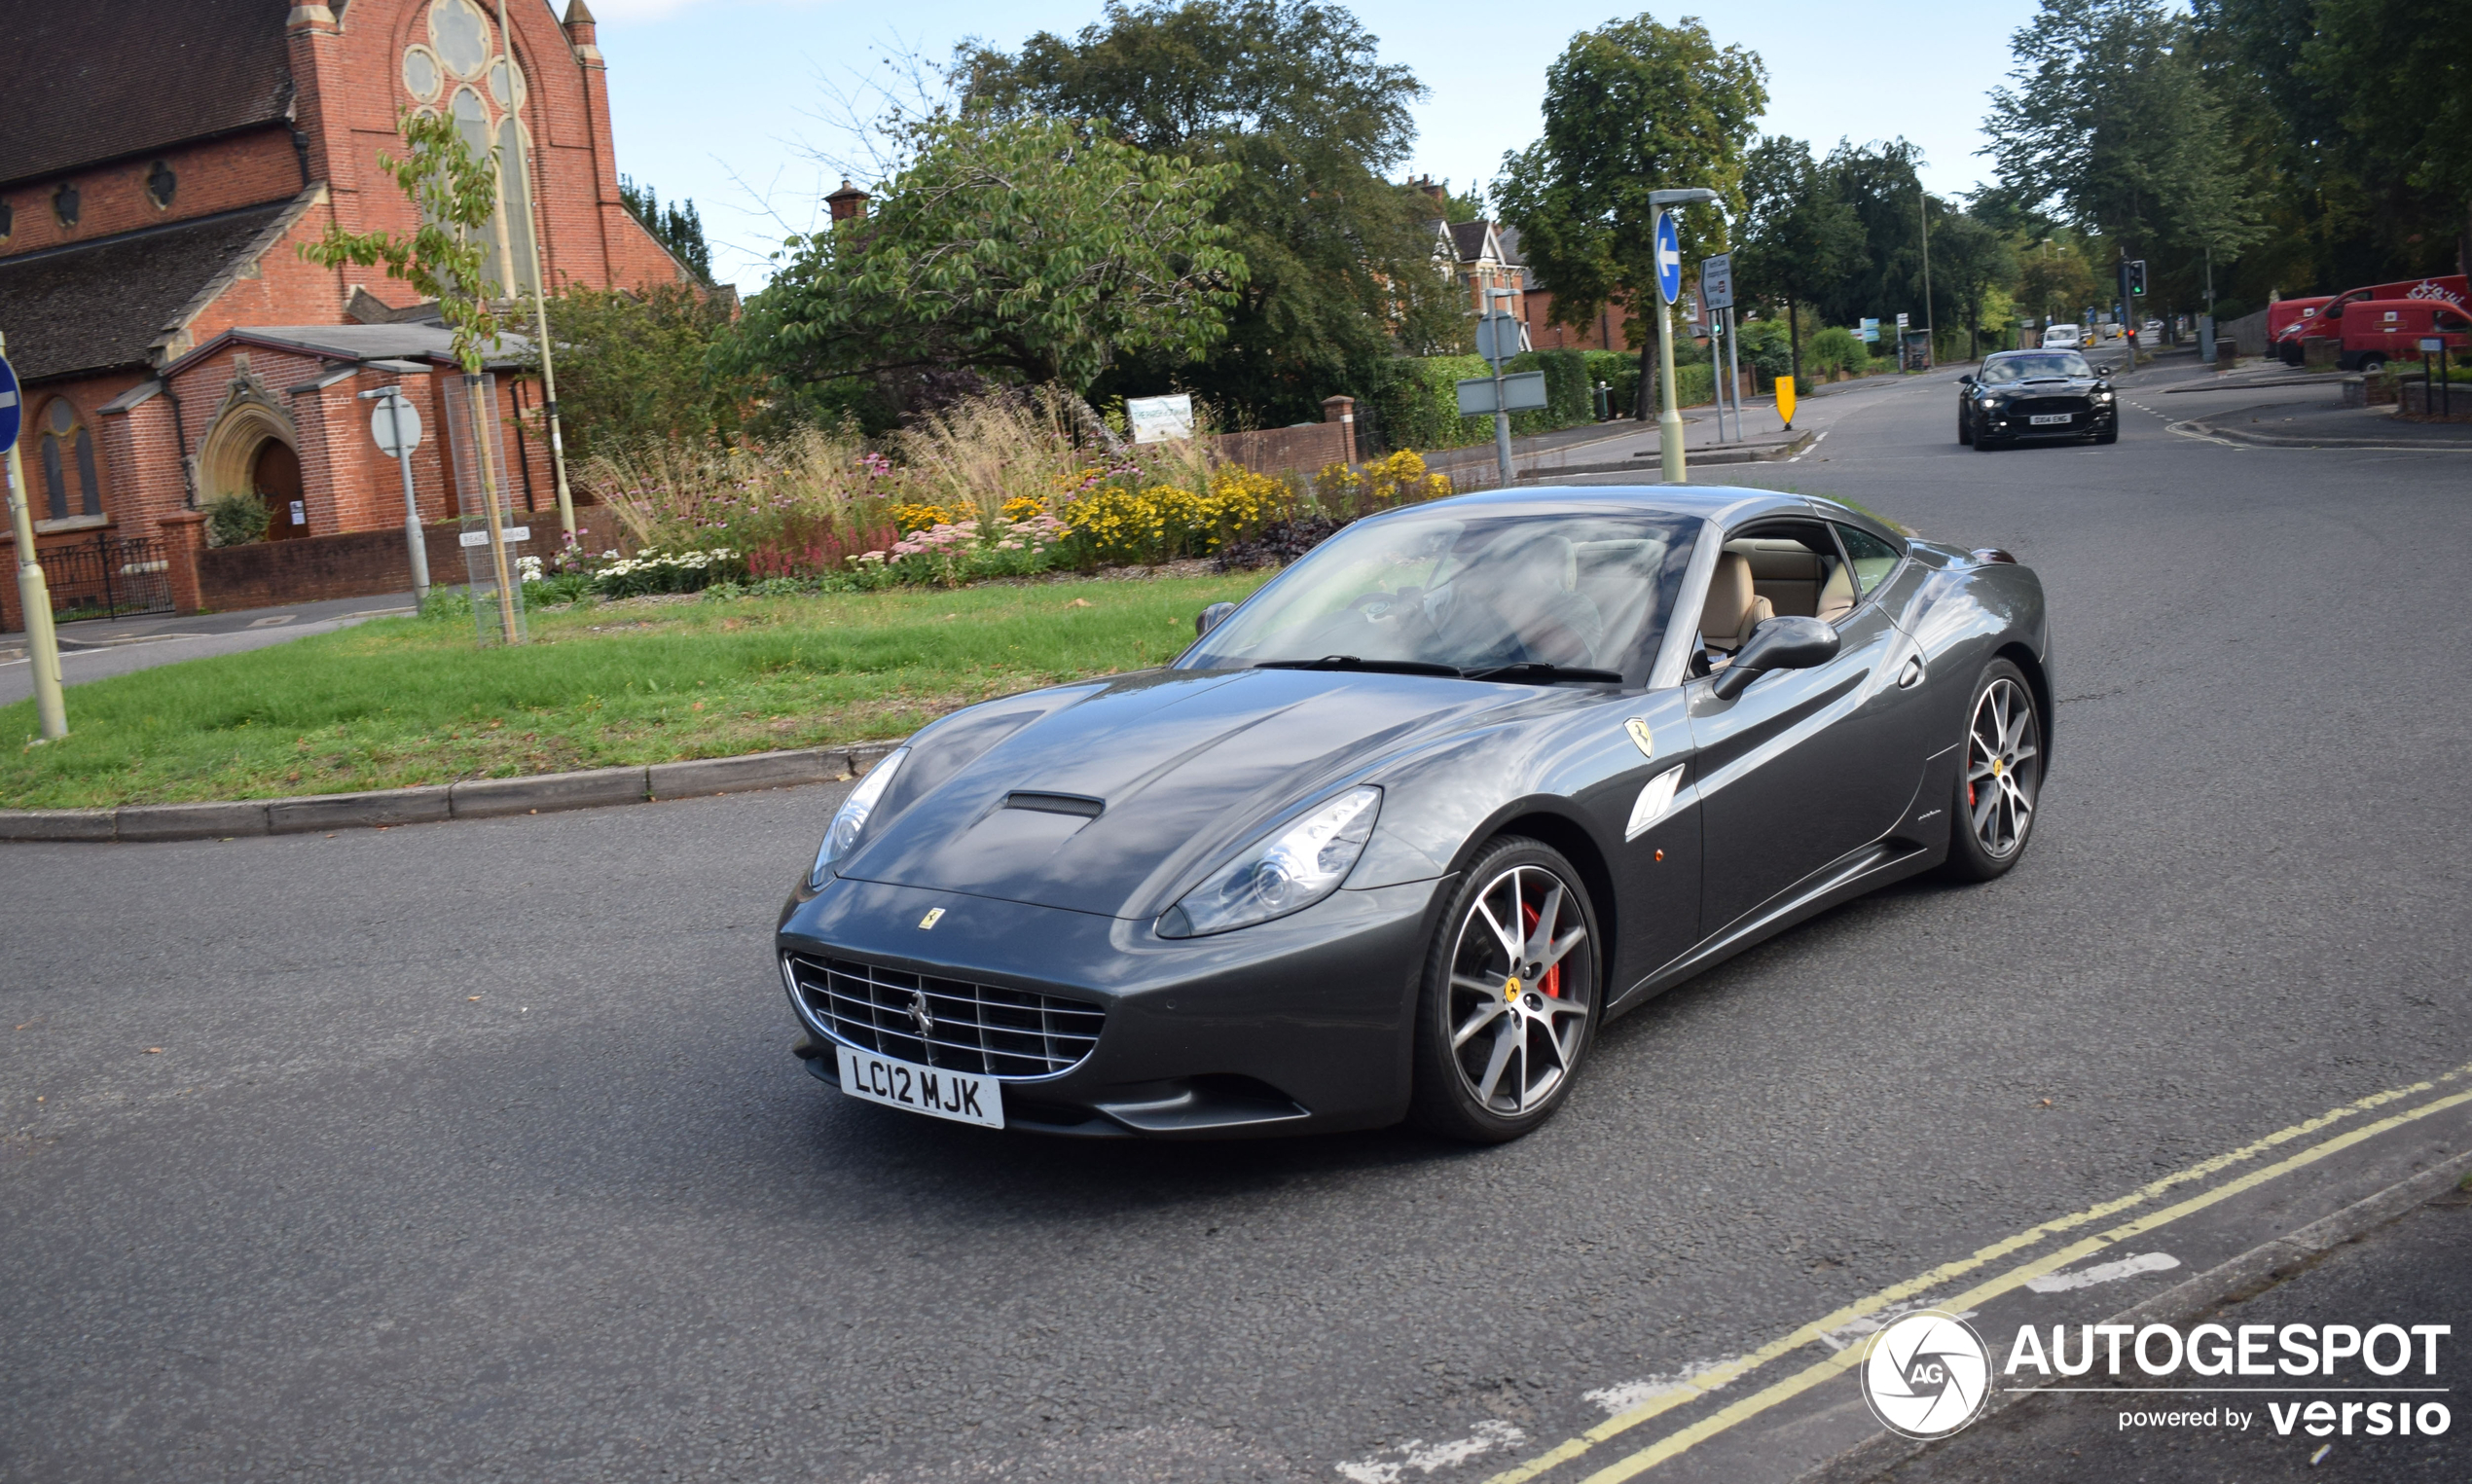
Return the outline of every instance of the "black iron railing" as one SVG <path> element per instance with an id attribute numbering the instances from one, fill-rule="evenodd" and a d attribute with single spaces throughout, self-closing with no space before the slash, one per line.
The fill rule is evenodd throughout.
<path id="1" fill-rule="evenodd" d="M 164 544 L 159 539 L 116 537 L 100 531 L 90 539 L 41 548 L 39 555 L 55 618 L 59 622 L 173 612 L 173 605 Z"/>

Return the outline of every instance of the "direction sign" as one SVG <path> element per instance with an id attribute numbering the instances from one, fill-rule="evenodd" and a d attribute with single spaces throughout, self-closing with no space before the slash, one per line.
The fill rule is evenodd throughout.
<path id="1" fill-rule="evenodd" d="M 5 358 L 0 358 L 0 450 L 16 445 L 20 432 L 22 410 L 18 383 L 12 368 Z"/>
<path id="2" fill-rule="evenodd" d="M 1549 404 L 1544 373 L 1540 371 L 1508 375 L 1501 378 L 1505 403 L 1500 410 L 1506 412 L 1545 409 Z M 1495 380 L 1489 377 L 1461 380 L 1457 383 L 1458 407 L 1463 417 L 1495 414 Z"/>
<path id="3" fill-rule="evenodd" d="M 1660 293 L 1669 307 L 1678 300 L 1682 285 L 1682 256 L 1677 224 L 1670 212 L 1660 211 L 1655 220 L 1654 232 L 1654 256 Z"/>
<path id="4" fill-rule="evenodd" d="M 1734 308 L 1734 291 L 1731 273 L 1730 254 L 1721 254 L 1703 260 L 1701 275 L 1701 299 L 1704 309 L 1712 310 Z"/>
<path id="5" fill-rule="evenodd" d="M 392 458 L 418 448 L 422 439 L 422 426 L 416 405 L 390 389 L 390 394 L 375 401 L 371 417 L 371 429 L 377 445 L 385 455 Z M 395 440 L 399 417 L 403 442 L 400 448 Z"/>

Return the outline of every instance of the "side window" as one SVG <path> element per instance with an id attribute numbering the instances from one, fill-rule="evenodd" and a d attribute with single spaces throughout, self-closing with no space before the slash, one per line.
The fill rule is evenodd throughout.
<path id="1" fill-rule="evenodd" d="M 1860 593 L 1866 597 L 1870 597 L 1902 561 L 1903 551 L 1868 532 L 1852 526 L 1839 525 L 1836 530 L 1844 544 Z"/>

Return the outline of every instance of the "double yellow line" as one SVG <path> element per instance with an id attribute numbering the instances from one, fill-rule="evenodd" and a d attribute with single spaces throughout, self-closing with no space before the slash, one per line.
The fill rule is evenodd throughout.
<path id="1" fill-rule="evenodd" d="M 2143 1205 L 2341 1123 L 2472 1076 L 2472 1063 L 2428 1080 L 2368 1096 L 2149 1183 L 2127 1195 L 2048 1221 L 1856 1301 L 1700 1374 L 1486 1481 L 1490 1484 L 1525 1484 L 1637 1428 L 1890 1306 L 1933 1292 L 2016 1253 Z M 1936 1307 L 1968 1310 L 2106 1248 L 2162 1227 L 2362 1141 L 2472 1100 L 2469 1089 L 2436 1098 L 2357 1127 L 2141 1217 L 2098 1231 L 1940 1299 Z M 1857 1365 L 1865 1347 L 1852 1345 L 1596 1470 L 1582 1484 L 1614 1484 L 1633 1477 Z"/>

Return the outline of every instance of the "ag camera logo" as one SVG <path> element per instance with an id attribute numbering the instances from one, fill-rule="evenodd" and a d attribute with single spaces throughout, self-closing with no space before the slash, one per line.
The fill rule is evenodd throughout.
<path id="1" fill-rule="evenodd" d="M 1962 1319 L 1937 1310 L 1921 1310 L 1901 1316 L 1873 1336 L 1859 1370 L 1864 1397 L 1875 1419 L 1888 1430 L 1916 1440 L 1933 1440 L 1958 1431 L 1979 1416 L 1990 1391 L 1991 1361 L 1983 1341 Z"/>

